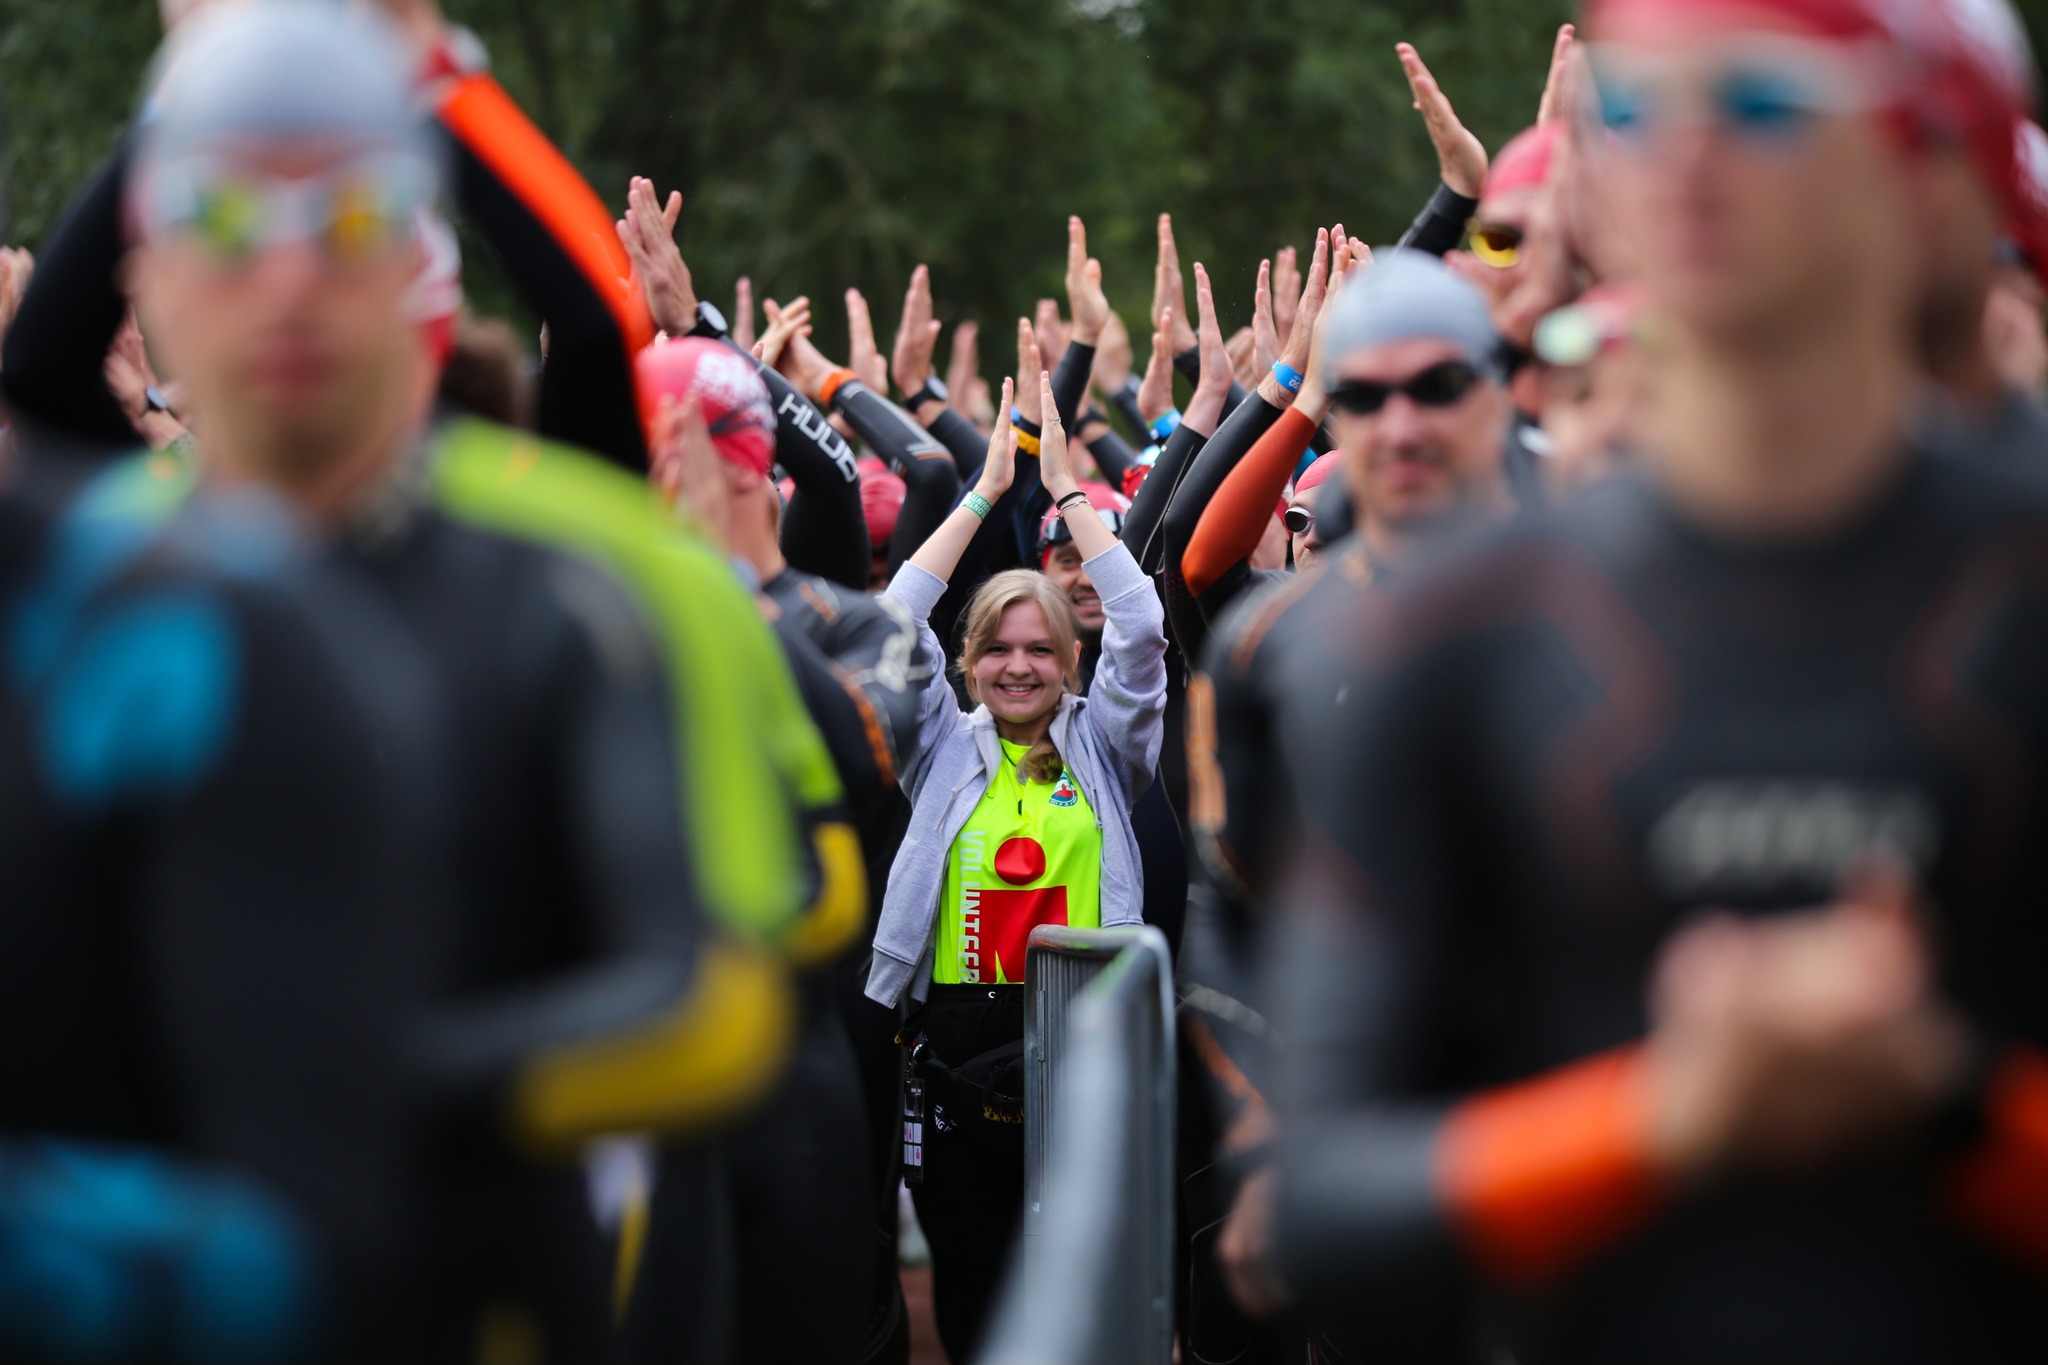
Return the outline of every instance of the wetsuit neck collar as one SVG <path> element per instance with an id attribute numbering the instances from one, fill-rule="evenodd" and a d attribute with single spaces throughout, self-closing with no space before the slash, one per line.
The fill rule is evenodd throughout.
<path id="1" fill-rule="evenodd" d="M 1794 534 L 1742 535 L 1708 524 L 1679 503 L 1650 472 L 1635 476 L 1643 495 L 1679 541 L 1703 553 L 1733 563 L 1798 565 L 1855 556 L 1864 547 L 1886 544 L 1918 498 L 1928 474 L 1929 455 L 1911 443 L 1890 474 L 1860 505 L 1847 511 L 1828 529 Z"/>
<path id="2" fill-rule="evenodd" d="M 431 501 L 430 462 L 445 432 L 446 418 L 438 416 L 366 489 L 343 523 L 343 536 L 361 548 L 375 550 L 404 536 Z"/>

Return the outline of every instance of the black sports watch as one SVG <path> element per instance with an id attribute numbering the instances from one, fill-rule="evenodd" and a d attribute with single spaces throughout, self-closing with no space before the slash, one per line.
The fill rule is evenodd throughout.
<path id="1" fill-rule="evenodd" d="M 729 334 L 728 324 L 722 312 L 710 302 L 699 300 L 696 323 L 686 335 L 715 339 L 725 339 Z"/>
<path id="2" fill-rule="evenodd" d="M 907 398 L 905 404 L 906 409 L 914 413 L 923 404 L 933 401 L 944 403 L 950 401 L 949 387 L 935 375 L 929 375 L 918 390 Z"/>

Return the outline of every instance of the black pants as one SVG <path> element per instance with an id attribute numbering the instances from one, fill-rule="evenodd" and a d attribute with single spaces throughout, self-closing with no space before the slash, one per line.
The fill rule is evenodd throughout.
<path id="1" fill-rule="evenodd" d="M 949 1361 L 962 1365 L 973 1360 L 993 1316 L 1023 1213 L 1024 1182 L 1022 1110 L 988 1105 L 976 1089 L 934 1074 L 928 1078 L 923 1179 L 913 1190 L 919 1221 L 931 1248 L 935 1319 Z M 948 1067 L 959 1067 L 1023 1037 L 1023 986 L 934 986 L 920 1025 L 933 1058 Z"/>
<path id="2" fill-rule="evenodd" d="M 708 1145 L 665 1148 L 658 1153 L 644 1249 L 621 1332 L 625 1365 L 729 1365 L 736 1357 L 737 1332 L 731 1203 L 722 1152 Z"/>
<path id="3" fill-rule="evenodd" d="M 865 954 L 837 974 L 836 993 L 850 1043 L 858 1062 L 870 1136 L 873 1261 L 873 1278 L 866 1358 L 868 1365 L 908 1365 L 910 1339 L 898 1265 L 899 1186 L 901 1175 L 901 1146 L 903 1053 L 895 1041 L 899 1023 L 897 1009 L 868 1000 L 864 992 L 871 957 Z"/>
<path id="4" fill-rule="evenodd" d="M 859 1365 L 866 1348 L 873 1251 L 867 1114 L 854 1055 L 829 980 L 815 975 L 805 982 L 805 1030 L 787 1077 L 769 1106 L 727 1144 L 736 1251 L 739 1359 L 744 1365 L 778 1365 L 794 1361 Z"/>

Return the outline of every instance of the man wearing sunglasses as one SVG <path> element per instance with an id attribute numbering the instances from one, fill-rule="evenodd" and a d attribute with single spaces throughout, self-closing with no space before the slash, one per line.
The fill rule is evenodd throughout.
<path id="1" fill-rule="evenodd" d="M 1214 992 L 1241 999 L 1248 994 L 1260 922 L 1273 908 L 1274 883 L 1303 827 L 1290 766 L 1291 699 L 1303 662 L 1319 657 L 1315 639 L 1377 585 L 1396 578 L 1425 542 L 1508 515 L 1501 460 L 1512 408 L 1501 382 L 1500 348 L 1484 297 L 1437 258 L 1408 248 L 1377 251 L 1373 266 L 1344 285 L 1328 305 L 1301 392 L 1260 441 L 1299 451 L 1326 417 L 1335 448 L 1304 472 L 1285 515 L 1308 567 L 1292 580 L 1249 595 L 1221 619 L 1190 689 L 1191 814 L 1216 891 L 1216 931 L 1192 937 L 1185 973 Z M 1264 1160 L 1264 1172 L 1241 1188 L 1217 1252 L 1241 1305 L 1255 1314 L 1270 1313 L 1280 1298 L 1264 1268 L 1272 1171 Z M 1316 509 L 1341 477 L 1357 510 L 1357 531 L 1325 547 L 1315 535 Z M 1212 1032 L 1249 1075 L 1264 1083 L 1274 1070 L 1267 1042 L 1217 1019 Z M 1255 447 L 1247 463 L 1270 454 Z"/>
<path id="2" fill-rule="evenodd" d="M 1223 886 L 1246 901 L 1265 895 L 1298 823 L 1281 735 L 1304 648 L 1370 584 L 1390 582 L 1424 543 L 1505 518 L 1510 508 L 1502 482 L 1501 453 L 1511 408 L 1500 379 L 1498 342 L 1481 295 L 1432 255 L 1396 247 L 1376 253 L 1374 266 L 1343 287 L 1328 306 L 1301 393 L 1262 440 L 1291 451 L 1303 448 L 1325 417 L 1336 448 L 1306 471 L 1285 516 L 1302 545 L 1315 536 L 1315 511 L 1333 479 L 1341 478 L 1357 511 L 1357 531 L 1333 546 L 1319 546 L 1310 571 L 1251 595 L 1223 616 L 1191 692 L 1191 772 L 1198 794 L 1190 804 L 1207 861 Z"/>
<path id="3" fill-rule="evenodd" d="M 2048 497 L 2019 477 L 1917 451 L 1910 442 L 1924 241 L 1919 152 L 1931 112 L 1908 45 L 1871 0 L 1603 0 L 1590 12 L 1592 65 L 1609 134 L 1598 176 L 1657 332 L 1643 350 L 1634 471 L 1327 624 L 1328 679 L 1304 690 L 1287 738 L 1305 828 L 1269 952 L 1284 1124 L 1276 1218 L 1280 1271 L 1309 1303 L 1367 1310 L 1388 1358 L 1760 1362 L 2048 1358 L 2048 1144 L 2035 1116 L 2048 1111 L 2048 943 L 2038 911 L 2048 872 L 2048 671 Z"/>

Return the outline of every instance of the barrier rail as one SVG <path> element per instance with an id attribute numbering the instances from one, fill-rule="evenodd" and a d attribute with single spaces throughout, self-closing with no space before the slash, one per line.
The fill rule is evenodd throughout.
<path id="1" fill-rule="evenodd" d="M 1030 1005 L 1026 1020 L 1026 1204 L 1024 1233 L 982 1365 L 1168 1365 L 1172 1350 L 1173 1220 L 1176 1076 L 1172 969 L 1164 935 L 1152 927 L 1087 930 L 1045 925 L 1033 931 L 1026 950 Z"/>

